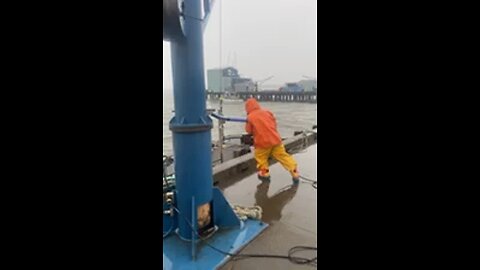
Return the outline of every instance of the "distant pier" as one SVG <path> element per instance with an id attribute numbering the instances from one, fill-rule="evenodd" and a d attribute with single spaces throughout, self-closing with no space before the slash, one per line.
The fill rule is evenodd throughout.
<path id="1" fill-rule="evenodd" d="M 296 92 L 276 91 L 244 92 L 237 92 L 229 94 L 228 98 L 233 99 L 247 100 L 248 98 L 253 97 L 259 101 L 282 102 L 288 102 L 311 103 L 317 103 L 317 92 L 310 91 L 304 92 Z M 224 93 L 218 92 L 206 91 L 207 99 L 218 99 L 224 95 Z"/>

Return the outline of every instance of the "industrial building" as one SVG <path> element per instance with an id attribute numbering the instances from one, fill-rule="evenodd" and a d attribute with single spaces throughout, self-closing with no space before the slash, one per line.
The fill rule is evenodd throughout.
<path id="1" fill-rule="evenodd" d="M 212 92 L 229 92 L 254 91 L 255 89 L 255 85 L 251 78 L 242 78 L 239 74 L 238 70 L 233 67 L 227 67 L 225 68 L 215 69 L 211 69 L 207 71 L 207 75 L 208 87 L 207 91 Z"/>
<path id="2" fill-rule="evenodd" d="M 317 80 L 302 80 L 297 83 L 302 86 L 305 92 L 306 91 L 317 91 Z"/>

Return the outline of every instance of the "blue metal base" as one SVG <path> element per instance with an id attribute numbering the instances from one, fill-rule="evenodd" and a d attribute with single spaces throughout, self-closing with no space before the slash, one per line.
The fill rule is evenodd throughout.
<path id="1" fill-rule="evenodd" d="M 208 270 L 217 269 L 228 261 L 230 257 L 216 251 L 200 241 L 197 246 L 196 260 L 192 261 L 191 247 L 191 243 L 181 240 L 174 232 L 163 240 L 163 270 Z M 252 220 L 245 220 L 240 228 L 230 229 L 219 229 L 207 242 L 211 245 L 219 249 L 227 252 L 236 254 L 239 250 L 245 246 L 261 233 L 268 225 L 260 221 Z"/>

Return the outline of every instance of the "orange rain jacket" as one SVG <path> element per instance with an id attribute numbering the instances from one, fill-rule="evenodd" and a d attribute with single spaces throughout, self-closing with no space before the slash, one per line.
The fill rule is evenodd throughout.
<path id="1" fill-rule="evenodd" d="M 269 148 L 281 144 L 282 140 L 276 128 L 277 127 L 275 118 L 273 114 L 269 111 L 261 108 L 257 101 L 253 98 L 251 98 L 246 101 L 245 107 L 247 114 L 247 123 L 245 128 L 246 132 L 253 135 L 254 141 L 254 146 L 257 148 Z"/>

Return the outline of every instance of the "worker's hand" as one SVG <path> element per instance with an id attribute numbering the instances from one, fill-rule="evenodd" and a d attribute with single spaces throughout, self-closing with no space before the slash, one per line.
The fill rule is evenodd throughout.
<path id="1" fill-rule="evenodd" d="M 241 139 L 241 143 L 243 144 L 252 146 L 254 143 L 253 135 L 249 134 L 245 134 L 247 135 L 242 135 Z"/>

